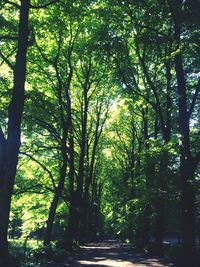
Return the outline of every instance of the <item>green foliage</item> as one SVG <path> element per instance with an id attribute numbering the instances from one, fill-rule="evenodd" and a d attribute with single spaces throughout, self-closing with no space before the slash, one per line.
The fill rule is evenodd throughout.
<path id="1" fill-rule="evenodd" d="M 180 207 L 181 198 L 180 161 L 180 145 L 182 141 L 177 119 L 179 115 L 177 111 L 180 96 L 177 92 L 177 70 L 175 66 L 175 58 L 181 53 L 183 61 L 185 79 L 187 83 L 186 102 L 189 110 L 197 94 L 196 100 L 190 120 L 189 135 L 192 159 L 200 152 L 199 131 L 200 127 L 199 108 L 199 98 L 197 88 L 199 80 L 199 19 L 196 11 L 196 5 L 185 1 L 179 5 L 177 1 L 101 1 L 63 0 L 43 8 L 31 8 L 29 24 L 30 32 L 27 65 L 25 104 L 19 162 L 12 200 L 9 234 L 11 238 L 20 237 L 19 241 L 11 239 L 11 250 L 14 256 L 25 258 L 21 266 L 35 266 L 46 263 L 39 260 L 41 255 L 51 260 L 57 261 L 65 259 L 65 252 L 54 244 L 44 248 L 41 242 L 44 237 L 49 210 L 59 184 L 64 160 L 68 161 L 62 190 L 56 208 L 52 234 L 52 240 L 61 241 L 69 221 L 71 200 L 71 181 L 75 192 L 78 187 L 81 155 L 83 151 L 83 176 L 82 195 L 84 195 L 89 179 L 88 200 L 88 208 L 99 218 L 90 218 L 94 227 L 99 226 L 95 233 L 105 232 L 134 243 L 143 248 L 148 248 L 148 243 L 155 238 L 158 227 L 157 222 L 164 210 L 163 221 L 165 225 L 163 233 L 179 233 L 181 216 Z M 13 81 L 11 66 L 15 60 L 17 43 L 17 29 L 19 13 L 15 6 L 21 1 L 2 2 L 0 20 L 0 40 L 1 48 L 0 61 L 1 111 L 0 123 L 3 132 L 7 135 L 7 126 L 8 106 L 11 100 Z M 197 213 L 197 224 L 199 229 L 199 168 L 197 166 L 193 183 L 196 191 Z M 172 7 L 181 25 L 181 36 L 180 45 L 176 43 Z M 179 248 L 173 247 L 168 250 L 168 258 L 178 262 L 183 255 Z M 70 148 L 74 154 L 74 180 L 70 181 Z M 149 248 L 155 251 L 156 243 L 150 243 Z M 33 6 L 39 5 L 41 1 L 31 1 Z M 84 122 L 86 134 L 83 142 Z M 81 213 L 82 205 L 75 209 Z M 166 2 L 172 2 L 171 8 Z M 94 137 L 98 136 L 97 145 Z M 71 142 L 73 136 L 73 149 Z"/>

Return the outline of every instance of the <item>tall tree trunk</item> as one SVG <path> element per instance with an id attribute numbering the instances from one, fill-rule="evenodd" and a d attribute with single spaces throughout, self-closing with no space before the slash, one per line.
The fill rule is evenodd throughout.
<path id="1" fill-rule="evenodd" d="M 11 199 L 16 171 L 18 160 L 19 149 L 20 145 L 21 127 L 21 122 L 24 105 L 24 95 L 25 87 L 24 89 L 26 74 L 26 58 L 28 43 L 28 37 L 29 33 L 28 26 L 28 21 L 30 5 L 30 0 L 21 0 L 20 14 L 18 40 L 18 46 L 15 65 L 14 70 L 14 81 L 12 98 L 11 102 L 9 106 L 8 117 L 8 136 L 6 141 L 1 132 L 1 138 L 5 146 L 4 149 L 4 155 L 0 157 L 3 158 L 4 164 L 3 169 L 1 163 L 1 171 L 0 175 L 1 179 L 0 190 L 0 253 L 2 255 L 8 252 L 8 246 L 7 237 L 9 218 Z"/>
<path id="2" fill-rule="evenodd" d="M 100 202 L 102 191 L 102 186 L 101 184 L 97 184 L 97 181 L 94 181 L 93 188 L 93 204 L 92 202 L 93 208 L 92 220 L 91 231 L 91 235 L 92 237 L 96 237 L 99 232 L 100 235 L 102 231 L 102 227 L 100 219 L 101 211 L 100 206 Z"/>
<path id="3" fill-rule="evenodd" d="M 166 75 L 167 85 L 166 92 L 167 90 L 166 99 L 166 108 L 163 110 L 157 89 L 155 84 L 151 78 L 144 58 L 140 56 L 139 47 L 137 47 L 136 51 L 142 67 L 144 75 L 149 86 L 152 92 L 155 99 L 155 110 L 159 119 L 164 143 L 166 144 L 170 141 L 171 133 L 171 110 L 172 106 L 171 93 L 171 71 L 170 60 L 167 60 L 165 64 L 166 70 Z M 156 213 L 155 234 L 155 240 L 157 244 L 156 244 L 158 248 L 161 248 L 162 246 L 164 235 L 164 223 L 165 225 L 164 216 L 164 199 L 158 196 L 157 198 L 158 198 L 155 204 Z M 162 163 L 163 159 L 161 159 L 161 172 L 159 176 L 160 182 L 159 180 L 160 185 L 163 185 L 163 173 L 168 172 L 168 165 L 165 165 Z M 167 50 L 169 49 L 166 49 L 167 57 L 169 53 Z M 164 113 L 166 113 L 166 117 L 165 119 Z M 167 161 L 166 164 L 168 163 Z"/>
<path id="4" fill-rule="evenodd" d="M 77 209 L 76 196 L 74 186 L 74 177 L 75 173 L 74 158 L 74 138 L 73 134 L 71 106 L 71 101 L 69 93 L 69 90 L 66 90 L 66 94 L 67 104 L 68 109 L 67 109 L 69 128 L 69 213 L 68 217 L 69 217 L 66 231 L 64 235 L 64 245 L 65 249 L 70 250 L 72 249 L 73 241 L 73 240 L 77 238 L 78 221 L 77 214 Z M 73 70 L 71 66 L 71 73 L 70 77 L 72 77 Z"/>
<path id="5" fill-rule="evenodd" d="M 194 177 L 194 172 L 192 158 L 190 148 L 190 135 L 189 120 L 189 116 L 187 108 L 186 82 L 184 72 L 181 52 L 178 52 L 175 57 L 175 68 L 177 80 L 178 88 L 178 100 L 179 112 L 178 116 L 179 122 L 179 129 L 181 137 L 180 158 L 180 167 L 181 189 L 181 194 L 182 232 L 182 238 L 183 248 L 185 252 L 193 250 L 195 246 L 195 192 L 193 187 Z M 180 39 L 181 31 L 179 23 L 175 19 L 175 39 L 179 48 L 180 43 Z"/>
<path id="6" fill-rule="evenodd" d="M 144 248 L 145 245 L 149 243 L 150 235 L 149 230 L 150 232 L 150 220 L 152 201 L 149 197 L 145 200 L 146 204 L 144 210 L 138 230 L 137 235 L 137 243 L 138 247 L 143 248 Z M 145 170 L 146 180 L 146 187 L 147 191 L 151 191 L 152 185 L 153 179 L 154 181 L 155 171 L 155 163 L 153 159 L 149 156 L 147 151 L 146 162 Z M 142 114 L 143 118 L 143 137 L 145 149 L 148 151 L 149 149 L 149 143 L 148 145 L 149 137 L 148 112 L 148 108 L 144 109 Z"/>
<path id="7" fill-rule="evenodd" d="M 94 221 L 96 205 L 97 204 L 96 200 L 97 196 L 96 197 L 97 189 L 97 173 L 98 171 L 97 162 L 94 167 L 92 182 L 91 187 L 91 195 L 90 200 L 88 204 L 88 210 L 87 227 L 87 237 L 89 241 L 94 239 L 96 236 L 96 234 L 94 230 Z"/>
<path id="8" fill-rule="evenodd" d="M 188 255 L 189 260 L 195 249 L 195 245 L 196 223 L 196 214 L 195 199 L 194 178 L 194 174 L 193 161 L 190 159 L 186 160 L 184 155 L 181 155 L 180 169 L 181 185 L 181 214 L 182 228 L 181 226 L 182 234 L 182 239 L 183 251 L 184 255 Z"/>
<path id="9" fill-rule="evenodd" d="M 190 144 L 190 121 L 191 115 L 194 109 L 199 92 L 200 81 L 199 81 L 194 95 L 191 103 L 189 109 L 188 108 L 189 103 L 187 93 L 187 84 L 185 76 L 184 64 L 182 50 L 183 52 L 181 40 L 182 29 L 184 26 L 181 14 L 183 14 L 182 7 L 183 2 L 179 1 L 176 3 L 170 0 L 168 0 L 168 5 L 170 9 L 171 14 L 174 25 L 174 39 L 176 42 L 175 67 L 176 77 L 177 81 L 178 103 L 178 118 L 180 138 L 180 167 L 179 172 L 180 176 L 181 206 L 181 223 L 182 241 L 183 253 L 182 262 L 182 266 L 196 266 L 194 254 L 196 247 L 195 241 L 196 229 L 196 209 L 195 200 L 196 196 L 195 187 L 195 181 L 194 177 L 195 175 L 195 171 L 199 162 L 199 154 L 194 157 L 192 156 Z"/>
<path id="10" fill-rule="evenodd" d="M 100 136 L 102 132 L 102 128 L 103 128 L 102 126 L 99 133 L 99 129 L 100 121 L 101 110 L 100 110 L 97 115 L 97 118 L 95 130 L 94 143 L 93 145 L 91 158 L 89 166 L 89 172 L 85 180 L 85 189 L 83 197 L 83 204 L 84 212 L 82 213 L 81 222 L 81 241 L 85 241 L 87 238 L 87 232 L 89 225 L 88 226 L 89 212 L 91 211 L 89 211 L 91 204 L 89 190 L 93 180 L 94 169 L 96 152 Z"/>
<path id="11" fill-rule="evenodd" d="M 46 229 L 44 240 L 44 244 L 45 246 L 49 245 L 51 240 L 52 240 L 52 234 L 54 219 L 55 221 L 56 210 L 64 188 L 64 184 L 66 175 L 67 163 L 66 153 L 66 149 L 63 150 L 62 155 L 63 161 L 62 166 L 60 172 L 60 177 L 58 185 L 56 188 L 54 196 L 50 206 L 48 218 L 46 224 L 47 224 Z"/>
<path id="12" fill-rule="evenodd" d="M 182 242 L 184 255 L 190 260 L 192 254 L 195 249 L 195 233 L 196 225 L 195 210 L 196 212 L 195 203 L 194 176 L 195 170 L 195 166 L 192 157 L 190 147 L 190 127 L 189 125 L 190 115 L 187 109 L 187 88 L 184 70 L 183 65 L 182 55 L 180 47 L 181 29 L 181 24 L 178 18 L 178 12 L 180 7 L 178 7 L 178 10 L 173 10 L 174 27 L 175 29 L 174 35 L 177 45 L 178 51 L 175 56 L 175 68 L 177 81 L 178 97 L 178 104 L 179 112 L 178 116 L 179 126 L 179 131 L 181 136 L 180 157 L 180 168 L 181 190 L 181 203 L 182 225 Z"/>
<path id="13" fill-rule="evenodd" d="M 155 215 L 155 240 L 156 250 L 158 255 L 162 255 L 164 251 L 163 245 L 163 241 L 166 227 L 165 228 L 166 221 L 165 212 L 166 214 L 165 201 L 165 197 L 163 193 L 166 189 L 166 183 L 168 174 L 169 158 L 168 151 L 165 150 L 161 152 L 160 158 L 160 162 L 158 179 L 157 184 L 157 193 L 155 203 L 156 214 Z"/>
<path id="14" fill-rule="evenodd" d="M 69 217 L 68 222 L 67 229 L 64 236 L 64 246 L 67 250 L 71 250 L 72 248 L 74 238 L 75 239 L 77 239 L 78 220 L 77 207 L 78 209 L 77 203 L 77 199 L 76 195 L 77 195 L 74 189 L 74 176 L 75 172 L 74 161 L 74 143 L 72 130 L 70 127 L 69 151 L 69 196 L 70 194 L 69 201 Z"/>
<path id="15" fill-rule="evenodd" d="M 81 231 L 81 218 L 83 217 L 83 213 L 85 212 L 84 208 L 83 197 L 83 189 L 84 181 L 85 169 L 84 165 L 86 152 L 87 132 L 87 128 L 88 108 L 88 85 L 89 73 L 86 78 L 85 84 L 83 90 L 83 103 L 82 118 L 81 137 L 80 153 L 79 164 L 77 182 L 77 209 L 77 221 L 78 227 L 74 230 L 77 231 L 76 235 L 79 239 L 81 238 L 81 234 L 80 229 Z"/>
<path id="16" fill-rule="evenodd" d="M 165 177 L 168 176 L 169 168 L 169 154 L 167 150 L 165 150 L 161 152 L 160 159 L 160 165 L 158 181 L 158 193 L 155 205 L 156 210 L 155 225 L 155 240 L 157 251 L 158 254 L 162 255 L 164 251 L 163 250 L 163 242 L 164 236 L 166 229 L 165 225 L 166 223 L 165 212 L 166 214 L 165 202 L 165 198 L 163 194 L 164 189 L 165 191 L 167 180 Z M 171 138 L 171 112 L 172 107 L 171 90 L 171 70 L 170 61 L 167 61 L 165 65 L 166 67 L 167 92 L 166 97 L 166 116 L 165 123 L 161 124 L 161 128 L 163 140 L 164 144 L 168 144 Z"/>

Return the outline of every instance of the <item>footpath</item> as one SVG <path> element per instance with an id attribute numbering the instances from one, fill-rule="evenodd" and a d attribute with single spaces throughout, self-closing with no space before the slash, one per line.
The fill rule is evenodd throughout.
<path id="1" fill-rule="evenodd" d="M 163 262 L 165 261 L 161 259 L 156 257 L 148 257 L 141 253 L 135 251 L 128 245 L 122 244 L 115 240 L 109 240 L 101 242 L 95 243 L 91 243 L 81 247 L 74 255 L 68 258 L 68 260 L 61 264 L 50 265 L 50 267 L 85 267 L 89 266 L 94 267 L 110 267 L 108 266 L 117 267 L 165 267 L 174 266 Z"/>

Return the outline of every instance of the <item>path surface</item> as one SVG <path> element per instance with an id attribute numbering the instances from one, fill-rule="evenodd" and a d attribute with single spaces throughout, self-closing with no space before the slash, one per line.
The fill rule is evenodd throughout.
<path id="1" fill-rule="evenodd" d="M 165 264 L 157 258 L 148 258 L 141 254 L 136 252 L 133 253 L 133 249 L 132 249 L 127 245 L 119 243 L 114 240 L 109 240 L 104 242 L 98 243 L 91 243 L 86 246 L 82 246 L 80 250 L 72 257 L 70 257 L 68 261 L 62 264 L 56 265 L 50 265 L 53 267 L 85 267 L 89 266 L 94 267 L 110 267 L 108 266 L 117 267 L 162 267 L 173 266 L 169 264 Z"/>

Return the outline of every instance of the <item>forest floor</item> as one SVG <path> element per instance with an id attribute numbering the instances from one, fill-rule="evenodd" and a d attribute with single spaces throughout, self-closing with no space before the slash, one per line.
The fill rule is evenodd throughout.
<path id="1" fill-rule="evenodd" d="M 128 245 L 123 244 L 118 242 L 114 240 L 105 241 L 96 243 L 91 243 L 81 247 L 74 255 L 68 258 L 68 260 L 63 263 L 59 264 L 50 264 L 49 267 L 85 267 L 89 266 L 94 267 L 107 267 L 111 266 L 114 267 L 163 267 L 172 266 L 174 265 L 165 263 L 162 259 L 155 257 L 149 257 L 141 253 L 135 251 Z"/>

